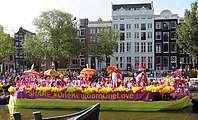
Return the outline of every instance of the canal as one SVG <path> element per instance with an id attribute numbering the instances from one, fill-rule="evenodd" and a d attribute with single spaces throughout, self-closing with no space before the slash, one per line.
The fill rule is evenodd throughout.
<path id="1" fill-rule="evenodd" d="M 132 112 L 114 111 L 100 111 L 100 114 L 99 119 L 102 120 L 197 120 L 198 118 L 198 113 L 193 113 L 192 111 L 192 107 L 189 107 L 184 109 L 175 111 L 169 111 L 151 112 Z M 72 110 L 54 109 L 16 109 L 15 107 L 14 111 L 12 110 L 14 109 L 10 109 L 6 106 L 0 106 L 0 120 L 12 120 L 10 113 L 11 112 L 20 112 L 22 116 L 23 119 L 21 120 L 32 120 L 33 118 L 33 112 L 39 111 L 42 113 L 43 117 L 57 116 L 62 115 L 74 113 L 80 111 L 78 110 Z M 193 96 L 198 98 L 198 92 L 193 92 L 192 94 Z"/>

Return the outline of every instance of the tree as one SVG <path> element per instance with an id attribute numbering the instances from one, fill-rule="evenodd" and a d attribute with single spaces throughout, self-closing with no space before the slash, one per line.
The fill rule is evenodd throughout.
<path id="1" fill-rule="evenodd" d="M 112 55 L 114 51 L 118 48 L 118 44 L 117 40 L 118 36 L 118 32 L 115 30 L 111 28 L 106 27 L 102 27 L 100 30 L 100 32 L 96 33 L 93 37 L 90 42 L 90 49 L 89 47 L 90 55 L 91 55 L 97 58 L 98 60 L 105 61 L 104 57 L 105 58 L 106 58 L 111 55 Z"/>
<path id="2" fill-rule="evenodd" d="M 77 55 L 80 52 L 82 44 L 79 42 L 81 41 L 76 38 L 76 29 L 72 19 L 73 18 L 71 14 L 58 10 L 49 10 L 41 13 L 39 17 L 34 19 L 33 24 L 36 26 L 37 34 L 33 41 L 35 42 L 33 43 L 28 43 L 28 40 L 26 44 L 34 44 L 35 47 L 36 45 L 37 50 L 32 51 L 34 53 L 31 57 L 36 58 L 41 55 L 41 51 L 45 50 L 46 51 L 44 57 L 45 55 L 46 60 L 55 62 L 61 59 L 70 59 Z M 30 49 L 28 52 L 28 45 L 26 45 L 26 49 L 25 47 L 26 52 L 30 54 Z M 36 53 L 38 53 L 39 53 L 37 57 L 34 57 L 33 56 L 36 56 Z"/>
<path id="3" fill-rule="evenodd" d="M 176 41 L 180 49 L 185 53 L 189 54 L 190 58 L 191 56 L 193 60 L 193 66 L 195 65 L 195 61 L 198 57 L 198 39 L 198 25 L 197 8 L 197 3 L 195 2 L 196 3 L 192 4 L 191 10 L 185 10 L 185 14 L 184 21 L 182 24 L 177 26 L 176 31 L 176 32 L 178 36 L 177 41 Z"/>
<path id="4" fill-rule="evenodd" d="M 47 44 L 43 41 L 40 39 L 39 38 L 37 35 L 32 35 L 28 33 L 25 36 L 25 38 L 23 42 L 23 47 L 22 45 L 25 54 L 26 56 L 25 58 L 28 62 L 33 63 L 41 63 L 43 62 L 45 58 L 42 56 L 46 56 L 46 54 L 48 54 L 49 47 L 48 49 L 47 45 L 49 44 Z"/>
<path id="5" fill-rule="evenodd" d="M 8 57 L 9 54 L 14 53 L 14 49 L 13 45 L 14 41 L 13 43 L 13 38 L 8 34 L 4 33 L 4 29 L 3 26 L 0 25 L 0 62 L 2 62 L 2 63 L 6 61 Z"/>

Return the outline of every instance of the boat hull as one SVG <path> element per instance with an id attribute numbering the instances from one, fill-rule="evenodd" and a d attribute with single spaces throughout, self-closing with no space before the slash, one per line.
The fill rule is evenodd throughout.
<path id="1" fill-rule="evenodd" d="M 38 98 L 34 99 L 22 98 L 18 98 L 11 96 L 10 98 L 9 105 L 10 107 L 25 108 L 39 108 L 56 109 L 54 108 L 61 109 L 83 109 L 88 108 L 88 107 L 97 103 L 100 103 L 100 109 L 103 110 L 108 110 L 112 111 L 116 110 L 129 111 L 154 111 L 173 110 L 177 110 L 182 109 L 188 106 L 192 105 L 190 100 L 189 96 L 186 96 L 178 100 L 170 101 L 132 101 L 114 100 L 116 101 L 108 100 L 72 100 L 52 99 L 40 99 Z"/>

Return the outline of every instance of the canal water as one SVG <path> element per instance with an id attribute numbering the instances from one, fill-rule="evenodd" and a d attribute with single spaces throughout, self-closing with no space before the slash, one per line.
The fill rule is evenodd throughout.
<path id="1" fill-rule="evenodd" d="M 102 120 L 198 120 L 198 113 L 194 113 L 192 112 L 192 108 L 191 106 L 189 107 L 181 110 L 173 111 L 169 111 L 151 112 L 132 112 L 114 111 L 100 111 L 100 114 L 99 119 Z M 39 111 L 42 113 L 43 117 L 57 116 L 79 112 L 79 110 L 72 110 L 54 109 L 16 109 L 15 107 L 14 111 L 12 109 L 8 109 L 8 107 L 6 106 L 0 106 L 0 120 L 12 120 L 12 118 L 10 114 L 8 113 L 12 112 L 20 112 L 22 116 L 22 120 L 32 120 L 33 118 L 33 112 L 35 112 Z M 198 98 L 198 92 L 193 92 L 192 94 L 193 96 Z"/>

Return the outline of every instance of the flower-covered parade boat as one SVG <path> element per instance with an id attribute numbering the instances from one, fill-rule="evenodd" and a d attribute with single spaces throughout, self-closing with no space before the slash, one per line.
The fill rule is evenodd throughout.
<path id="1" fill-rule="evenodd" d="M 82 109 L 87 108 L 93 104 L 100 103 L 100 110 L 113 110 L 136 111 L 150 111 L 171 110 L 175 110 L 182 109 L 187 106 L 191 105 L 190 96 L 186 93 L 177 93 L 176 98 L 171 100 L 171 98 L 176 92 L 175 87 L 167 84 L 167 85 L 162 84 L 158 85 L 153 84 L 145 86 L 138 86 L 138 85 L 131 87 L 127 87 L 122 84 L 118 87 L 110 86 L 102 86 L 98 87 L 88 86 L 72 86 L 68 87 L 58 86 L 44 86 L 40 85 L 40 86 L 26 84 L 22 84 L 19 88 L 15 87 L 9 87 L 9 91 L 11 94 L 9 104 L 10 107 L 25 108 L 54 108 L 71 109 L 69 108 L 76 109 Z M 96 71 L 92 71 L 94 75 Z M 83 73 L 84 74 L 87 72 Z"/>

